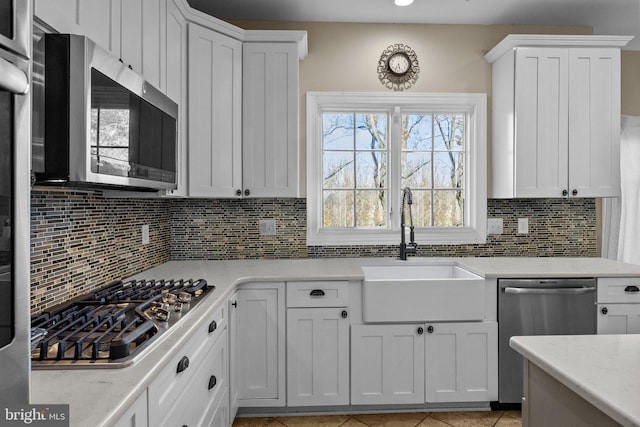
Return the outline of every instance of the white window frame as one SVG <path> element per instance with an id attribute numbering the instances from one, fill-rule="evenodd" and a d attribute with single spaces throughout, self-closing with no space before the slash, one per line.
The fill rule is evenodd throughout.
<path id="1" fill-rule="evenodd" d="M 306 115 L 307 174 L 307 244 L 311 246 L 380 245 L 397 244 L 400 240 L 400 185 L 399 180 L 400 156 L 394 155 L 392 148 L 389 161 L 394 171 L 389 175 L 390 227 L 382 229 L 360 228 L 322 228 L 322 160 L 323 156 L 322 113 L 341 111 L 377 111 L 384 109 L 390 113 L 389 133 L 399 126 L 399 112 L 421 111 L 428 112 L 466 112 L 468 119 L 465 132 L 467 144 L 465 154 L 465 227 L 416 228 L 416 241 L 418 245 L 431 244 L 473 244 L 486 243 L 487 205 L 487 98 L 485 93 L 427 94 L 388 93 L 307 92 Z"/>

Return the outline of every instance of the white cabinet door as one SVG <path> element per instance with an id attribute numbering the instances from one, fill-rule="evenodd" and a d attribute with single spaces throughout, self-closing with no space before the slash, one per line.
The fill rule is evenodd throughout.
<path id="1" fill-rule="evenodd" d="M 243 181 L 244 195 L 252 197 L 299 197 L 298 148 L 298 107 L 299 65 L 297 43 L 245 43 L 243 47 Z"/>
<path id="2" fill-rule="evenodd" d="M 148 426 L 148 416 L 147 393 L 146 389 L 136 400 L 120 419 L 115 423 L 114 427 L 144 427 Z"/>
<path id="3" fill-rule="evenodd" d="M 173 0 L 166 0 L 166 10 L 164 14 L 166 20 L 165 25 L 166 30 L 164 43 L 165 51 L 162 67 L 165 71 L 161 85 L 172 100 L 178 104 L 178 138 L 177 163 L 178 167 L 177 184 L 177 190 L 167 190 L 166 194 L 172 196 L 188 196 L 188 180 L 187 175 L 188 167 L 187 158 L 188 154 L 187 146 L 187 23 Z"/>
<path id="4" fill-rule="evenodd" d="M 240 357 L 238 350 L 238 312 L 237 308 L 238 302 L 238 290 L 228 299 L 229 312 L 229 353 L 230 357 L 229 376 L 229 416 L 231 423 L 236 416 L 239 406 L 240 395 L 239 392 L 239 383 L 238 378 L 240 374 L 240 367 L 237 362 Z"/>
<path id="5" fill-rule="evenodd" d="M 119 56 L 120 45 L 116 35 L 119 33 L 121 0 L 110 1 L 98 0 L 84 0 L 80 1 L 74 0 L 34 0 L 34 15 L 61 33 L 82 34 L 87 36 L 103 48 Z"/>
<path id="6" fill-rule="evenodd" d="M 597 333 L 600 334 L 640 334 L 640 304 L 598 304 Z"/>
<path id="7" fill-rule="evenodd" d="M 246 285 L 237 292 L 237 313 L 238 319 L 237 338 L 236 372 L 238 384 L 238 390 L 241 401 L 239 406 L 285 406 L 285 324 L 284 283 L 271 283 L 269 284 L 258 284 Z"/>
<path id="8" fill-rule="evenodd" d="M 492 401 L 498 398 L 497 359 L 497 322 L 463 322 L 461 323 L 435 323 L 426 325 L 425 346 L 426 402 L 457 402 Z"/>
<path id="9" fill-rule="evenodd" d="M 236 197 L 242 186 L 241 92 L 242 64 L 242 43 L 236 40 L 195 24 L 188 24 L 188 122 L 189 158 L 188 165 L 189 195 L 196 197 Z"/>
<path id="10" fill-rule="evenodd" d="M 563 48 L 518 48 L 516 52 L 515 67 L 515 187 L 516 197 L 560 197 L 567 188 L 568 164 L 568 67 L 568 50 Z M 508 122 L 500 126 L 509 126 Z"/>
<path id="11" fill-rule="evenodd" d="M 292 308 L 287 310 L 287 406 L 349 405 L 349 322 L 345 308 L 329 307 L 331 308 Z"/>
<path id="12" fill-rule="evenodd" d="M 424 403 L 424 334 L 420 334 L 417 330 L 423 326 L 412 324 L 387 324 L 383 325 L 352 325 L 351 332 L 351 404 L 405 404 Z"/>
<path id="13" fill-rule="evenodd" d="M 620 195 L 620 156 L 619 152 L 620 134 L 620 89 L 621 83 L 620 50 L 608 48 L 569 48 L 569 153 L 569 190 L 571 194 L 583 197 L 604 197 Z"/>

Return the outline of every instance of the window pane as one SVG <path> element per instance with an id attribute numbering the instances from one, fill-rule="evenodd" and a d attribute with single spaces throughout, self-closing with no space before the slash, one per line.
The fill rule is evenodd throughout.
<path id="1" fill-rule="evenodd" d="M 323 188 L 331 189 L 340 188 L 354 188 L 354 152 L 332 152 L 330 151 L 323 154 Z"/>
<path id="2" fill-rule="evenodd" d="M 387 192 L 383 190 L 362 190 L 356 192 L 357 210 L 356 226 L 361 227 L 386 227 L 386 216 Z"/>
<path id="3" fill-rule="evenodd" d="M 378 189 L 387 187 L 387 157 L 386 152 L 373 151 L 369 152 L 358 152 L 356 155 L 356 166 L 357 188 L 369 188 Z"/>
<path id="4" fill-rule="evenodd" d="M 444 114 L 434 115 L 434 150 L 464 151 L 464 114 L 458 114 L 450 115 Z"/>
<path id="5" fill-rule="evenodd" d="M 411 211 L 413 216 L 413 222 L 415 227 L 431 227 L 431 191 L 412 190 L 412 199 L 413 203 L 411 207 Z M 409 222 L 409 212 L 406 210 L 406 217 L 407 225 Z M 408 207 L 404 208 L 408 210 Z"/>
<path id="6" fill-rule="evenodd" d="M 344 149 L 353 149 L 354 145 L 354 115 L 351 113 L 323 113 L 323 149 L 327 150 Z"/>
<path id="7" fill-rule="evenodd" d="M 409 115 L 403 115 L 402 122 L 402 150 L 432 150 L 432 116 L 429 114 L 411 114 Z"/>
<path id="8" fill-rule="evenodd" d="M 386 149 L 387 145 L 386 140 L 386 133 L 387 125 L 386 114 L 370 113 L 359 113 L 355 115 L 356 119 L 356 149 Z"/>
<path id="9" fill-rule="evenodd" d="M 464 183 L 464 165 L 463 160 L 464 154 L 460 152 L 436 152 L 434 155 L 434 161 L 435 165 L 434 170 L 434 174 L 435 188 L 452 188 L 450 189 L 462 188 Z"/>
<path id="10" fill-rule="evenodd" d="M 427 152 L 407 152 L 402 154 L 402 176 L 401 187 L 403 188 L 409 186 L 412 190 L 415 188 L 432 188 L 431 169 L 431 151 Z"/>
<path id="11" fill-rule="evenodd" d="M 434 226 L 439 227 L 457 227 L 463 225 L 463 215 L 464 193 L 461 191 L 457 191 L 434 191 Z"/>
<path id="12" fill-rule="evenodd" d="M 354 227 L 354 196 L 353 191 L 344 191 L 328 190 L 323 192 L 323 227 Z"/>

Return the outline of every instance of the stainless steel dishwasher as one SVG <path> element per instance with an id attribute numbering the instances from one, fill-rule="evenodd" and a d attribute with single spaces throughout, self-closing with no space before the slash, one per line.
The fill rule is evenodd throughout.
<path id="1" fill-rule="evenodd" d="M 499 332 L 499 404 L 521 403 L 523 392 L 523 376 L 522 357 L 509 346 L 509 337 L 527 335 L 575 335 L 596 333 L 596 280 L 592 278 L 569 278 L 565 279 L 499 279 L 498 316 Z"/>

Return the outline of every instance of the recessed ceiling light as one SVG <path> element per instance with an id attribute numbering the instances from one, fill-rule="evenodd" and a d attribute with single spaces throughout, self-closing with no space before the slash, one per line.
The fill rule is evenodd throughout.
<path id="1" fill-rule="evenodd" d="M 394 0 L 395 5 L 400 6 L 407 6 L 413 3 L 414 0 Z"/>

